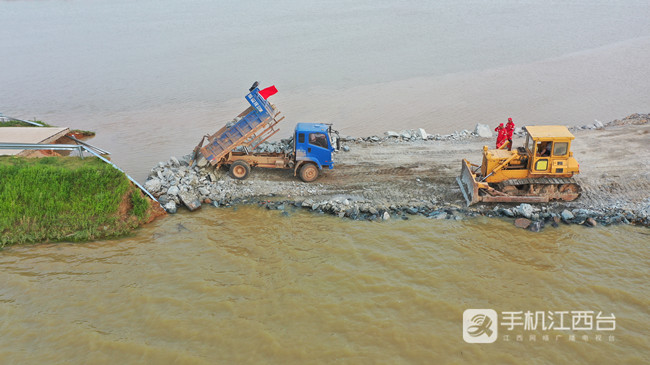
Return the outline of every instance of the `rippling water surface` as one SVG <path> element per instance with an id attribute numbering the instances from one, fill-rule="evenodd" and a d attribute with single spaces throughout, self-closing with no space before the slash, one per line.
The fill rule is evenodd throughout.
<path id="1" fill-rule="evenodd" d="M 647 229 L 623 226 L 589 229 L 578 226 L 565 226 L 536 234 L 513 228 L 510 223 L 496 219 L 474 219 L 463 221 L 434 221 L 422 218 L 382 223 L 358 222 L 296 211 L 287 216 L 255 207 L 232 209 L 204 209 L 197 213 L 181 213 L 155 222 L 125 239 L 78 244 L 40 245 L 8 248 L 0 253 L 0 311 L 3 321 L 0 332 L 0 363 L 122 363 L 126 362 L 179 363 L 425 363 L 453 362 L 530 363 L 644 363 L 649 356 L 647 326 L 650 321 L 647 264 L 650 253 Z M 614 332 L 576 331 L 577 342 L 568 341 L 568 331 L 550 331 L 550 342 L 541 341 L 542 332 L 513 332 L 513 341 L 481 345 L 465 343 L 462 338 L 462 313 L 467 308 L 491 308 L 497 311 L 595 310 L 616 315 L 617 327 Z M 526 334 L 526 341 L 516 342 L 514 334 Z M 530 333 L 539 335 L 535 343 L 527 340 Z M 595 342 L 596 334 L 604 335 L 601 342 Z M 587 343 L 579 336 L 589 335 Z"/>

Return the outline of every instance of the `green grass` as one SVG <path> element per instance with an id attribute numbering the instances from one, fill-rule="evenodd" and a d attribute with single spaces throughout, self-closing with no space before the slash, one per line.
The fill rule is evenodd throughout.
<path id="1" fill-rule="evenodd" d="M 27 158 L 9 156 L 0 158 L 0 247 L 10 244 L 32 243 L 50 241 L 81 241 L 118 236 L 125 234 L 145 221 L 149 217 L 150 200 L 143 197 L 140 191 L 129 182 L 124 174 L 96 158 L 61 157 Z"/>
<path id="2" fill-rule="evenodd" d="M 83 130 L 77 129 L 73 129 L 69 132 L 79 134 L 86 137 L 94 136 L 97 134 L 93 131 Z"/>

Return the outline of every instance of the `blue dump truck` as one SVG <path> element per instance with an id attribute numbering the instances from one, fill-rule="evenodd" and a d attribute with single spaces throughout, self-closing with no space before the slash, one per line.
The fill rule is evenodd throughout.
<path id="1" fill-rule="evenodd" d="M 248 177 L 252 167 L 291 169 L 305 182 L 310 182 L 316 180 L 323 168 L 332 169 L 334 165 L 332 156 L 333 152 L 339 150 L 340 142 L 338 132 L 332 129 L 330 125 L 318 123 L 297 123 L 293 137 L 293 148 L 288 152 L 254 152 L 257 147 L 278 132 L 276 125 L 284 119 L 274 105 L 266 99 L 278 90 L 273 87 L 260 90 L 256 81 L 250 89 L 246 99 L 250 106 L 233 120 L 212 135 L 205 135 L 194 151 L 194 159 L 200 167 L 209 164 L 218 168 L 222 166 L 228 167 L 230 174 L 233 178 L 242 180 Z"/>

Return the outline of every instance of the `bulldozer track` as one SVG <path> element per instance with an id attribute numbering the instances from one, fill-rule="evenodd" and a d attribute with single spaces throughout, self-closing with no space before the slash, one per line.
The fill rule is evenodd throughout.
<path id="1" fill-rule="evenodd" d="M 581 185 L 573 178 L 529 178 L 525 179 L 514 179 L 503 181 L 498 184 L 499 188 L 502 188 L 506 186 L 512 186 L 532 184 L 541 185 L 555 185 L 572 184 Z"/>

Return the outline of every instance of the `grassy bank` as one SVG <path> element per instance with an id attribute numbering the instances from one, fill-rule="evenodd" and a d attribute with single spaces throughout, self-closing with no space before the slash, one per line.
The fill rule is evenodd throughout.
<path id="1" fill-rule="evenodd" d="M 0 247 L 10 244 L 32 243 L 50 241 L 80 241 L 119 236 L 148 221 L 154 212 L 153 205 L 122 173 L 96 158 L 60 157 L 32 158 L 23 158 L 3 155 L 0 159 Z"/>

